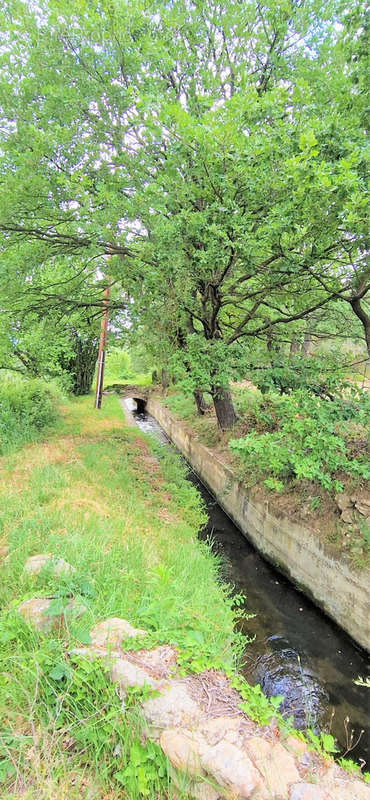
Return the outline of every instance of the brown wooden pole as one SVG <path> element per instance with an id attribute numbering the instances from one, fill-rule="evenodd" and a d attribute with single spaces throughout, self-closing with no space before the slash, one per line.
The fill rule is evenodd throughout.
<path id="1" fill-rule="evenodd" d="M 103 381 L 104 377 L 105 351 L 107 334 L 109 307 L 109 302 L 110 288 L 108 285 L 104 291 L 103 308 L 103 313 L 101 323 L 101 327 L 98 358 L 97 367 L 97 374 L 95 398 L 95 408 L 100 410 L 102 401 Z"/>

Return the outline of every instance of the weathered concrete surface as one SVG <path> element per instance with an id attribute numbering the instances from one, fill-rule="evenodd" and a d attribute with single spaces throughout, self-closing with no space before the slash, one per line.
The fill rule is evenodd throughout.
<path id="1" fill-rule="evenodd" d="M 135 424 L 135 419 L 133 415 L 129 409 L 126 405 L 125 400 L 125 398 L 118 398 L 127 424 L 130 426 L 134 426 Z"/>
<path id="2" fill-rule="evenodd" d="M 264 556 L 291 578 L 294 583 L 307 594 L 339 625 L 359 644 L 370 651 L 370 629 L 369 570 L 353 570 L 346 564 L 329 556 L 312 530 L 286 517 L 277 518 L 270 512 L 268 501 L 263 504 L 252 499 L 249 492 L 235 477 L 231 469 L 220 461 L 215 454 L 197 440 L 196 435 L 183 423 L 171 415 L 168 409 L 155 399 L 149 396 L 146 409 L 159 423 L 227 513 L 240 529 Z"/>

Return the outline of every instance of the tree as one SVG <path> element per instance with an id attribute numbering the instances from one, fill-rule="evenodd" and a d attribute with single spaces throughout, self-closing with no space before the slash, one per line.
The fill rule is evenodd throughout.
<path id="1" fill-rule="evenodd" d="M 97 358 L 99 335 L 99 322 L 95 308 L 93 313 L 87 314 L 85 308 L 79 306 L 81 299 L 81 289 L 76 280 L 74 271 L 61 259 L 56 261 L 51 275 L 48 265 L 37 265 L 32 269 L 29 265 L 25 290 L 23 279 L 16 276 L 7 286 L 4 282 L 1 300 L 1 343 L 0 368 L 14 370 L 29 376 L 62 377 L 66 387 L 76 394 L 84 394 L 90 391 Z M 53 282 L 54 286 L 58 280 L 58 306 L 54 297 L 50 305 L 48 301 Z M 73 283 L 73 302 L 69 305 L 68 293 Z"/>
<path id="2" fill-rule="evenodd" d="M 269 347 L 292 325 L 328 305 L 334 298 L 350 302 L 354 296 L 353 262 L 361 257 L 363 210 L 359 195 L 363 183 L 361 137 L 358 118 L 348 126 L 348 108 L 334 120 L 331 107 L 322 113 L 325 86 L 320 75 L 330 72 L 336 41 L 330 51 L 326 40 L 321 51 L 304 58 L 299 47 L 295 55 L 297 70 L 288 80 L 285 61 L 275 60 L 262 87 L 244 68 L 243 93 L 230 88 L 222 103 L 215 106 L 200 91 L 197 98 L 189 75 L 177 70 L 183 95 L 180 103 L 163 101 L 158 136 L 165 130 L 157 167 L 136 199 L 146 233 L 141 245 L 141 270 L 136 259 L 129 291 L 142 306 L 146 325 L 153 324 L 153 296 L 173 307 L 173 331 L 180 325 L 188 345 L 177 352 L 201 386 L 211 392 L 221 428 L 230 426 L 235 418 L 227 388 L 227 375 L 235 358 L 234 344 L 263 337 Z M 342 71 L 340 81 L 336 80 L 335 91 L 346 89 Z M 364 280 L 355 297 L 364 296 L 368 286 Z M 293 32 L 291 19 L 284 32 L 289 36 Z"/>
<path id="3" fill-rule="evenodd" d="M 78 396 L 87 394 L 90 392 L 94 375 L 98 353 L 99 339 L 98 333 L 92 334 L 74 328 L 70 328 L 69 333 L 69 339 L 71 347 L 71 354 L 68 356 L 62 353 L 59 360 L 62 371 L 71 377 L 71 389 L 72 393 Z"/>

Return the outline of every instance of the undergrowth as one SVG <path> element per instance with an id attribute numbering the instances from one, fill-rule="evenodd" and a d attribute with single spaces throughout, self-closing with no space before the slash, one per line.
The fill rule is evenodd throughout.
<path id="1" fill-rule="evenodd" d="M 71 655 L 74 646 L 90 643 L 90 627 L 106 617 L 122 617 L 148 632 L 142 639 L 122 642 L 123 649 L 147 648 L 166 643 L 176 646 L 181 674 L 198 673 L 207 669 L 221 669 L 241 695 L 241 708 L 260 725 L 276 720 L 284 733 L 291 731 L 291 721 L 282 719 L 278 711 L 281 698 L 267 700 L 259 686 L 251 687 L 236 673 L 247 641 L 234 628 L 245 607 L 245 598 L 236 596 L 220 579 L 220 563 L 207 544 L 196 539 L 207 518 L 199 493 L 185 478 L 185 467 L 171 450 L 164 451 L 136 430 L 124 427 L 122 412 L 115 397 L 104 398 L 104 411 L 95 413 L 91 397 L 69 402 L 46 440 L 3 458 L 0 488 L 0 544 L 9 546 L 9 554 L 1 569 L 0 598 L 0 796 L 12 800 L 20 796 L 32 800 L 123 800 L 189 798 L 187 776 L 182 776 L 175 793 L 168 763 L 160 748 L 146 738 L 139 704 L 153 690 L 132 688 L 123 700 L 102 664 Z M 36 635 L 16 611 L 21 601 L 36 596 L 53 597 L 51 611 L 57 619 L 72 595 L 87 607 L 80 622 L 66 614 L 66 628 L 47 635 Z M 47 566 L 36 577 L 23 572 L 27 557 L 44 552 L 63 558 L 75 567 L 75 572 L 57 575 Z M 328 751 L 330 740 L 310 743 L 319 751 Z"/>
<path id="2" fill-rule="evenodd" d="M 36 440 L 39 436 L 41 431 L 55 421 L 57 416 L 56 405 L 57 395 L 55 387 L 47 384 L 41 379 L 12 378 L 3 379 L 0 384 L 0 455 L 20 447 L 27 442 Z"/>
<path id="3" fill-rule="evenodd" d="M 262 481 L 270 489 L 281 491 L 289 480 L 307 479 L 333 492 L 340 492 L 344 489 L 342 475 L 353 477 L 359 481 L 370 479 L 370 471 L 366 453 L 366 430 L 370 420 L 370 403 L 366 394 L 359 394 L 345 402 L 341 399 L 320 399 L 301 389 L 282 396 L 270 395 L 259 404 L 255 403 L 249 414 L 250 430 L 246 435 L 229 441 L 230 450 L 240 456 L 245 476 L 250 475 L 253 482 Z"/>
<path id="4" fill-rule="evenodd" d="M 351 385 L 345 387 L 342 395 L 321 397 L 302 389 L 283 394 L 271 391 L 264 395 L 252 385 L 240 384 L 232 387 L 233 400 L 238 414 L 238 420 L 231 432 L 219 432 L 213 411 L 209 408 L 204 416 L 197 416 L 193 397 L 182 395 L 177 386 L 167 397 L 161 399 L 170 410 L 192 427 L 201 441 L 208 447 L 214 447 L 221 458 L 231 465 L 237 478 L 248 488 L 255 487 L 271 504 L 272 509 L 287 516 L 298 517 L 311 524 L 331 551 L 344 554 L 357 569 L 370 565 L 370 539 L 368 522 L 356 510 L 352 526 L 345 527 L 341 520 L 337 498 L 343 491 L 351 497 L 360 497 L 367 491 L 370 474 L 368 452 L 370 421 L 370 402 L 368 394 Z"/>

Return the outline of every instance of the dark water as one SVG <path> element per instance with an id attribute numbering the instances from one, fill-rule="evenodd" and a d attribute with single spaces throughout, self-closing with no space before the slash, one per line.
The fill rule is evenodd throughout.
<path id="1" fill-rule="evenodd" d="M 266 694 L 287 694 L 286 713 L 293 714 L 298 728 L 308 726 L 332 731 L 342 752 L 347 750 L 352 729 L 354 743 L 364 729 L 359 742 L 346 756 L 366 763 L 365 769 L 370 769 L 370 739 L 369 713 L 370 689 L 354 685 L 354 678 L 370 675 L 370 659 L 346 634 L 260 555 L 224 512 L 193 471 L 189 468 L 189 479 L 199 490 L 205 502 L 210 519 L 202 537 L 212 536 L 214 551 L 222 556 L 224 579 L 247 596 L 246 609 L 257 616 L 242 623 L 242 629 L 245 634 L 256 637 L 253 643 L 245 649 L 243 673 L 251 683 L 260 683 Z M 167 446 L 170 442 L 159 424 L 150 415 L 134 414 L 136 422 L 141 429 Z M 134 407 L 133 401 L 126 401 L 131 411 Z"/>

